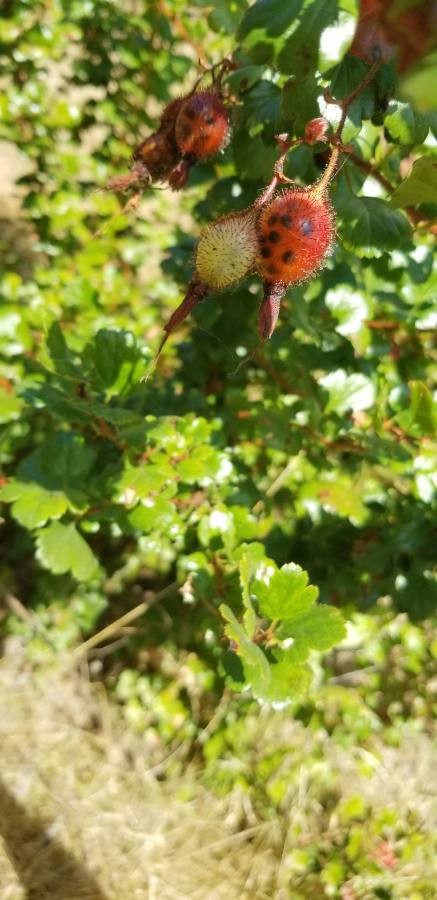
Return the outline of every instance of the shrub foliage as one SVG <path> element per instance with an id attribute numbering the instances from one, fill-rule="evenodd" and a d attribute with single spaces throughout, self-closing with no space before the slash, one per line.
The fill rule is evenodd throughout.
<path id="1" fill-rule="evenodd" d="M 165 645 L 193 657 L 219 688 L 224 678 L 264 700 L 282 702 L 307 691 L 312 650 L 324 651 L 342 639 L 351 610 L 370 610 L 384 596 L 416 621 L 430 614 L 434 597 L 432 507 L 436 483 L 436 421 L 431 392 L 433 297 L 435 290 L 429 222 L 437 199 L 433 115 L 416 91 L 410 103 L 399 84 L 394 60 L 386 61 L 348 110 L 343 139 L 349 146 L 331 192 L 338 230 L 335 252 L 316 279 L 287 291 L 273 340 L 260 344 L 256 327 L 261 285 L 255 277 L 205 301 L 167 345 L 155 369 L 151 365 L 165 321 L 181 299 L 192 272 L 193 247 L 202 224 L 252 204 L 272 175 L 278 132 L 300 139 L 310 118 L 323 115 L 335 125 L 340 109 L 326 101 L 326 87 L 336 99 L 347 96 L 364 78 L 369 65 L 348 51 L 356 15 L 354 0 L 266 0 L 205 3 L 86 0 L 49 4 L 19 0 L 7 3 L 0 27 L 2 82 L 0 137 L 16 145 L 27 172 L 18 180 L 27 239 L 3 240 L 0 315 L 1 586 L 35 613 L 30 625 L 10 617 L 9 628 L 30 628 L 35 641 L 71 645 L 146 600 L 151 609 L 123 647 L 124 658 Z M 194 168 L 182 194 L 148 188 L 136 214 L 121 211 L 120 197 L 97 189 L 128 166 L 132 149 L 154 129 L 163 104 L 194 85 L 201 62 L 213 64 L 227 56 L 236 64 L 224 80 L 232 121 L 232 139 L 220 155 Z M 285 172 L 303 186 L 317 180 L 326 162 L 326 145 L 319 143 L 290 151 Z"/>

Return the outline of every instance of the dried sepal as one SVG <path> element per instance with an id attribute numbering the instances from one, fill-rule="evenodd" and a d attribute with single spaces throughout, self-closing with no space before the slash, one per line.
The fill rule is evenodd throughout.
<path id="1" fill-rule="evenodd" d="M 270 339 L 275 329 L 280 311 L 280 306 L 282 298 L 286 292 L 287 286 L 284 282 L 270 282 L 266 281 L 264 284 L 264 293 L 259 312 L 258 327 L 260 338 L 264 341 Z"/>
<path id="2" fill-rule="evenodd" d="M 326 142 L 328 133 L 330 126 L 329 122 L 324 117 L 317 117 L 312 119 L 306 124 L 304 132 L 304 143 L 311 145 L 313 145 L 318 142 Z"/>
<path id="3" fill-rule="evenodd" d="M 173 313 L 167 322 L 164 327 L 164 335 L 157 353 L 158 358 L 170 334 L 189 316 L 192 311 L 200 302 L 206 298 L 210 292 L 207 286 L 203 284 L 194 278 L 189 285 L 185 296 L 183 300 Z"/>

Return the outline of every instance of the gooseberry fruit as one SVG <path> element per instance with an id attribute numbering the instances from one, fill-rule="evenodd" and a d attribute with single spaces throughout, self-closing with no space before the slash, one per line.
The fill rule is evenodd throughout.
<path id="1" fill-rule="evenodd" d="M 158 351 L 158 356 L 171 332 L 185 320 L 197 304 L 213 292 L 233 286 L 255 269 L 258 249 L 257 240 L 257 222 L 259 211 L 255 205 L 243 211 L 228 214 L 207 225 L 201 232 L 195 253 L 195 271 L 182 303 L 176 309 L 164 327 L 164 336 Z"/>
<path id="2" fill-rule="evenodd" d="M 288 286 L 297 284 L 315 275 L 322 265 L 333 244 L 334 234 L 333 212 L 328 196 L 324 190 L 319 191 L 317 184 L 307 189 L 291 188 L 276 197 L 263 208 L 258 225 L 258 239 L 259 251 L 257 268 L 264 281 L 265 293 L 260 312 L 259 328 L 262 339 L 270 338 L 275 326 L 279 312 L 280 301 Z"/>
<path id="3" fill-rule="evenodd" d="M 319 198 L 306 189 L 291 188 L 272 200 L 261 213 L 259 224 L 259 253 L 258 270 L 266 281 L 282 281 L 287 284 L 297 284 L 314 274 L 321 266 L 332 244 L 333 236 L 333 224 L 332 207 L 326 195 Z"/>
<path id="4" fill-rule="evenodd" d="M 195 269 L 197 278 L 212 290 L 220 290 L 233 285 L 246 276 L 254 267 L 257 255 L 257 213 L 253 207 L 243 212 L 238 212 L 225 215 L 205 227 L 201 233 L 195 254 Z"/>
<path id="5" fill-rule="evenodd" d="M 205 90 L 196 92 L 189 96 L 182 105 L 177 116 L 175 126 L 175 140 L 181 152 L 193 162 L 205 159 L 217 153 L 225 145 L 229 132 L 229 117 L 222 100 L 214 90 Z"/>

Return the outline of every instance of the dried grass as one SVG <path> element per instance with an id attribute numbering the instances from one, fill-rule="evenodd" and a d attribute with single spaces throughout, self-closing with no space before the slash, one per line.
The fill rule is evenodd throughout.
<path id="1" fill-rule="evenodd" d="M 318 841 L 335 832 L 338 824 L 330 819 L 314 786 L 314 776 L 304 763 L 314 749 L 314 736 L 284 714 L 272 714 L 265 710 L 247 722 L 253 747 L 290 747 L 277 772 L 292 765 L 298 774 L 281 817 L 260 824 L 245 795 L 236 791 L 221 802 L 199 785 L 195 770 L 188 770 L 183 778 L 170 776 L 162 784 L 157 778 L 163 751 L 158 743 L 132 734 L 124 728 L 118 709 L 110 704 L 101 685 L 90 684 L 85 673 L 54 669 L 40 674 L 29 666 L 17 640 L 9 640 L 0 670 L 0 900 L 236 900 L 265 900 L 322 896 L 309 874 L 292 875 L 287 856 L 297 842 Z M 375 745 L 375 753 L 356 748 L 342 749 L 327 737 L 324 762 L 330 773 L 336 773 L 335 789 L 343 798 L 358 792 L 373 807 L 392 805 L 403 817 L 410 808 L 420 815 L 427 831 L 432 829 L 431 741 L 423 734 L 398 749 Z M 398 897 L 410 896 L 411 882 L 427 873 L 410 868 L 401 869 Z M 371 778 L 358 774 L 362 763 L 374 770 Z M 368 891 L 355 897 L 375 897 L 369 881 Z M 242 820 L 252 824 L 239 830 Z"/>
<path id="2" fill-rule="evenodd" d="M 265 840 L 266 826 L 259 825 L 237 834 L 226 824 L 224 807 L 199 787 L 194 789 L 189 777 L 161 784 L 150 770 L 156 762 L 156 750 L 124 730 L 101 690 L 77 674 L 55 671 L 41 679 L 27 668 L 15 642 L 0 669 L 0 763 L 1 767 L 0 806 L 0 900 L 156 900 L 244 900 L 269 898 L 275 862 L 273 854 Z"/>

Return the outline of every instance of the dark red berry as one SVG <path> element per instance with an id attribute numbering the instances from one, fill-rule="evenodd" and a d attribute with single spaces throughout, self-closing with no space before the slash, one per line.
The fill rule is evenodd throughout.
<path id="1" fill-rule="evenodd" d="M 333 243 L 334 231 L 332 211 L 329 200 L 325 194 L 319 194 L 315 191 L 300 189 L 289 189 L 270 202 L 261 214 L 259 222 L 259 233 L 260 249 L 258 270 L 266 281 L 278 281 L 288 284 L 299 283 L 317 272 Z M 270 228 L 274 221 L 274 229 Z"/>
<path id="2" fill-rule="evenodd" d="M 176 119 L 175 132 L 176 143 L 184 155 L 192 156 L 196 161 L 204 159 L 218 152 L 225 145 L 229 131 L 229 120 L 227 112 L 222 101 L 216 92 L 210 90 L 193 93 L 183 104 Z"/>

